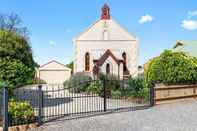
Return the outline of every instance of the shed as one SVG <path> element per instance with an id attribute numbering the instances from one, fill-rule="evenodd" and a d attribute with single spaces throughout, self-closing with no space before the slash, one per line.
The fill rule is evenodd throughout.
<path id="1" fill-rule="evenodd" d="M 65 80 L 68 80 L 70 78 L 71 74 L 71 69 L 67 67 L 63 64 L 54 60 L 51 61 L 39 67 L 37 71 L 37 77 L 42 80 L 43 80 L 48 84 L 63 84 Z"/>

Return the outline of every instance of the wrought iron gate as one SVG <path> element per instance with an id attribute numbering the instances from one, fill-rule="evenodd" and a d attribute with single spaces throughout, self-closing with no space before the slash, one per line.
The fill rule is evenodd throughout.
<path id="1" fill-rule="evenodd" d="M 111 112 L 124 109 L 134 110 L 140 108 L 146 108 L 151 105 L 150 101 L 150 97 L 151 93 L 149 89 L 144 92 L 138 92 L 139 88 L 133 86 L 126 80 L 92 80 L 90 81 L 76 82 L 71 85 L 53 84 L 44 84 L 39 86 L 34 86 L 26 88 L 21 88 L 16 91 L 16 95 L 19 100 L 24 100 L 30 102 L 34 109 L 35 115 L 38 119 L 39 123 L 48 121 L 60 118 L 69 119 L 86 116 L 98 114 L 105 112 Z M 142 93 L 146 93 L 146 98 L 142 97 L 144 96 L 139 94 Z M 134 91 L 138 93 L 136 98 Z"/>
<path id="2" fill-rule="evenodd" d="M 109 80 L 99 81 L 101 80 L 93 80 L 91 81 L 79 82 L 72 85 L 67 86 L 59 85 L 42 85 L 42 96 L 43 110 L 42 115 L 44 121 L 52 120 L 57 118 L 64 117 L 64 119 L 69 119 L 77 117 L 82 117 L 87 115 L 96 114 L 103 112 L 107 112 L 116 111 L 122 109 L 129 109 L 133 110 L 139 108 L 144 108 L 150 106 L 149 93 L 148 89 L 148 98 L 144 99 L 143 97 L 139 98 L 131 97 L 133 88 L 129 86 L 129 81 Z"/>

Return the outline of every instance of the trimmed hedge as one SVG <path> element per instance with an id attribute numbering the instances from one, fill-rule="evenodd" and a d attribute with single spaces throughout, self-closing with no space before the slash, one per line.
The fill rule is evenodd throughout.
<path id="1" fill-rule="evenodd" d="M 153 83 L 161 83 L 169 85 L 172 84 L 192 84 L 196 83 L 197 79 L 197 59 L 193 57 L 189 56 L 182 52 L 174 52 L 169 50 L 165 50 L 160 56 L 153 59 L 146 64 L 145 75 L 146 81 L 148 84 Z"/>

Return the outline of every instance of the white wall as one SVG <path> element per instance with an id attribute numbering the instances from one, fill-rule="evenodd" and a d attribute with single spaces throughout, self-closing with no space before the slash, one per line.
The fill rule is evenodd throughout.
<path id="1" fill-rule="evenodd" d="M 51 84 L 62 84 L 67 80 L 70 78 L 70 71 L 62 70 L 40 70 L 40 79 L 44 80 L 46 83 Z"/>
<path id="2" fill-rule="evenodd" d="M 62 84 L 64 81 L 69 79 L 71 75 L 71 69 L 68 68 L 64 65 L 60 63 L 55 61 L 52 61 L 42 66 L 38 69 L 36 70 L 37 72 L 37 77 L 45 81 L 46 83 L 51 84 Z"/>
<path id="3" fill-rule="evenodd" d="M 105 52 L 108 48 L 113 53 L 116 58 L 121 59 L 122 59 L 122 54 L 124 51 L 127 55 L 127 65 L 129 72 L 130 70 L 131 75 L 136 76 L 137 74 L 138 68 L 138 39 L 134 36 L 130 34 L 124 29 L 117 24 L 114 20 L 109 20 L 103 21 L 105 20 L 101 20 L 97 22 L 90 28 L 89 28 L 83 33 L 73 41 L 75 49 L 74 66 L 74 73 L 79 72 L 83 72 L 85 69 L 85 53 L 88 52 L 90 53 L 90 63 L 91 61 L 90 71 L 92 71 L 93 65 L 93 60 L 95 59 L 99 59 Z M 106 31 L 107 29 L 108 34 L 108 36 L 107 34 L 108 39 L 104 39 L 103 36 L 103 31 Z M 115 67 L 115 65 L 112 66 Z"/>

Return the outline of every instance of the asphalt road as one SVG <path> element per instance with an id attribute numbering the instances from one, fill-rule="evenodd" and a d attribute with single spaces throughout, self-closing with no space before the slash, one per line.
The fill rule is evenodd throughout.
<path id="1" fill-rule="evenodd" d="M 48 123 L 45 124 L 40 127 L 33 130 L 31 131 L 197 131 L 197 100 L 187 100 L 189 101 L 184 101 L 176 103 L 167 104 L 161 105 L 156 106 L 148 109 L 142 110 L 115 113 L 96 116 L 77 119 L 69 120 L 63 120 L 65 119 L 55 121 Z"/>

